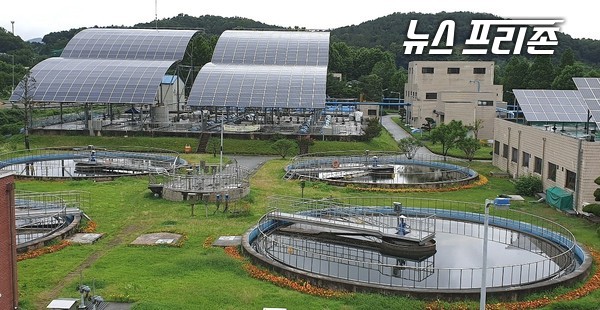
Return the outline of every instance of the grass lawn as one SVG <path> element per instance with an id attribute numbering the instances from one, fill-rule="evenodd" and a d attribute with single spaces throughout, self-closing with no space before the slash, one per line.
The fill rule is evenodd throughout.
<path id="1" fill-rule="evenodd" d="M 415 138 L 424 137 L 424 145 L 432 152 L 436 154 L 442 154 L 442 146 L 439 144 L 434 144 L 427 139 L 428 133 L 421 134 L 422 133 L 412 134 Z M 485 145 L 476 151 L 474 157 L 475 160 L 491 160 L 493 148 L 490 146 Z M 458 158 L 466 158 L 465 153 L 461 150 L 457 148 L 451 148 L 448 152 L 448 156 Z M 408 132 L 410 132 L 410 128 L 409 128 L 403 123 L 399 117 L 392 117 L 392 120 L 397 124 L 402 127 Z"/>
<path id="2" fill-rule="evenodd" d="M 238 204 L 249 204 L 251 213 L 243 217 L 233 217 L 220 213 L 206 217 L 200 208 L 192 218 L 188 203 L 167 201 L 151 197 L 145 178 L 123 178 L 111 182 L 71 181 L 58 182 L 18 181 L 17 189 L 40 191 L 71 190 L 83 190 L 91 192 L 93 204 L 84 211 L 98 223 L 97 231 L 107 234 L 94 245 L 70 246 L 58 252 L 19 262 L 19 285 L 22 309 L 40 309 L 51 299 L 57 297 L 77 297 L 76 287 L 79 283 L 79 269 L 85 283 L 95 286 L 96 293 L 108 300 L 135 301 L 135 309 L 201 309 L 261 309 L 265 307 L 285 307 L 289 309 L 423 309 L 427 302 L 402 297 L 371 294 L 355 294 L 345 297 L 329 299 L 306 295 L 251 278 L 241 267 L 241 263 L 227 256 L 222 249 L 202 246 L 206 239 L 226 235 L 239 235 L 253 225 L 264 212 L 267 197 L 274 194 L 300 196 L 299 181 L 285 181 L 281 179 L 286 160 L 271 160 L 253 176 L 251 196 Z M 490 178 L 490 183 L 479 188 L 453 192 L 420 194 L 408 193 L 401 195 L 454 200 L 480 202 L 499 193 L 510 193 L 513 185 L 505 179 Z M 581 242 L 595 246 L 598 240 L 594 225 L 576 218 L 569 217 L 541 204 L 523 204 L 521 208 L 558 222 L 570 228 Z M 141 247 L 127 245 L 141 233 L 169 231 L 185 234 L 187 239 L 181 247 Z M 391 196 L 383 193 L 366 193 L 310 182 L 305 189 L 305 197 L 350 196 Z M 600 300 L 600 294 L 596 292 L 582 299 L 591 303 Z M 494 170 L 489 164 L 477 163 L 477 169 L 483 172 Z M 476 307 L 476 302 L 467 302 L 466 305 Z M 81 267 L 87 259 L 90 266 Z"/>
<path id="3" fill-rule="evenodd" d="M 92 204 L 83 211 L 98 224 L 97 231 L 106 235 L 93 245 L 72 245 L 58 252 L 18 262 L 18 272 L 21 309 L 44 309 L 51 299 L 59 297 L 79 297 L 76 288 L 81 279 L 107 301 L 135 301 L 135 310 L 162 309 L 261 309 L 265 307 L 278 307 L 291 309 L 425 309 L 430 302 L 405 297 L 355 293 L 343 297 L 325 298 L 305 294 L 250 277 L 242 267 L 243 262 L 230 257 L 220 248 L 204 247 L 205 241 L 225 235 L 240 235 L 254 225 L 265 211 L 267 198 L 272 195 L 300 196 L 300 182 L 283 180 L 283 167 L 290 162 L 286 158 L 267 161 L 251 178 L 251 194 L 229 208 L 249 206 L 249 215 L 233 216 L 219 212 L 213 215 L 214 206 L 209 205 L 210 212 L 206 217 L 202 206 L 196 208 L 195 216 L 191 216 L 190 205 L 184 202 L 171 202 L 153 197 L 147 188 L 148 180 L 144 177 L 127 177 L 107 182 L 81 181 L 40 181 L 18 180 L 17 190 L 40 191 L 80 190 L 90 192 Z M 484 199 L 515 192 L 513 186 L 507 179 L 490 177 L 489 172 L 498 170 L 488 163 L 474 162 L 470 166 L 489 178 L 488 184 L 476 188 L 449 192 L 392 194 L 364 192 L 331 186 L 316 182 L 307 182 L 303 194 L 309 198 L 366 196 L 375 197 L 417 197 L 474 202 L 483 205 Z M 580 243 L 599 250 L 597 226 L 579 218 L 569 217 L 543 204 L 524 202 L 514 207 L 545 217 L 569 228 Z M 129 243 L 142 233 L 166 231 L 184 234 L 186 238 L 180 247 L 158 246 L 130 246 Z M 600 292 L 596 291 L 575 301 L 556 304 L 547 309 L 596 309 L 600 301 Z M 476 309 L 479 301 L 460 301 L 451 304 L 443 303 L 445 309 Z M 394 146 L 385 136 L 376 142 L 385 148 Z M 564 292 L 564 289 L 546 293 L 551 296 Z M 363 145 L 358 147 L 377 149 L 374 145 Z M 534 197 L 526 197 L 526 201 L 533 201 Z M 318 141 L 311 149 L 320 147 Z"/>

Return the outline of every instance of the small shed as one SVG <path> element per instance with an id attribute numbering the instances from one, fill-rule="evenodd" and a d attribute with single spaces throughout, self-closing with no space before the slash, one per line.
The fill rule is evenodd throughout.
<path id="1" fill-rule="evenodd" d="M 564 211 L 573 210 L 573 194 L 557 186 L 546 189 L 546 200 L 548 204 L 560 210 Z"/>
<path id="2" fill-rule="evenodd" d="M 53 300 L 48 305 L 46 309 L 57 310 L 76 310 L 78 306 L 78 303 L 79 299 L 69 298 L 60 298 L 62 299 L 57 299 Z"/>

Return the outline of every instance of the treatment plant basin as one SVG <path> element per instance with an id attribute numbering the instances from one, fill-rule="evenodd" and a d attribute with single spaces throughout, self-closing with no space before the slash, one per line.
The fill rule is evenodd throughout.
<path id="1" fill-rule="evenodd" d="M 313 200 L 287 197 L 271 197 L 267 212 L 256 225 L 244 235 L 243 247 L 255 262 L 269 267 L 289 277 L 300 278 L 318 285 L 344 290 L 408 294 L 423 297 L 454 299 L 479 296 L 482 278 L 483 232 L 483 214 L 474 212 L 482 207 L 469 203 L 409 198 L 358 198 Z M 589 255 L 578 245 L 570 232 L 559 224 L 519 211 L 495 211 L 490 218 L 486 283 L 489 293 L 499 298 L 513 299 L 538 290 L 544 290 L 582 279 L 588 274 L 591 263 Z"/>
<path id="2" fill-rule="evenodd" d="M 308 154 L 295 157 L 285 169 L 287 179 L 297 178 L 301 179 L 322 181 L 333 185 L 344 186 L 352 184 L 357 186 L 364 187 L 403 188 L 409 187 L 428 188 L 434 188 L 453 185 L 464 185 L 478 180 L 479 176 L 473 169 L 441 161 L 439 156 L 422 155 L 414 156 L 408 156 L 402 153 L 378 152 L 363 151 L 361 155 L 351 151 L 349 152 L 333 152 Z"/>
<path id="3" fill-rule="evenodd" d="M 188 163 L 179 157 L 177 153 L 169 150 L 150 148 L 132 148 L 124 147 L 114 150 L 90 145 L 82 147 L 61 147 L 25 150 L 0 154 L 0 169 L 15 171 L 16 176 L 30 178 L 82 178 L 115 177 L 167 172 Z"/>

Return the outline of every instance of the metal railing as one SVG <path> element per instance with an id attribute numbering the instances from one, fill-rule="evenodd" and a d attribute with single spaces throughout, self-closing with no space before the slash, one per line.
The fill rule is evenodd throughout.
<path id="1" fill-rule="evenodd" d="M 334 179 L 336 183 L 344 184 L 357 183 L 394 183 L 394 181 L 387 182 L 356 178 L 366 175 L 371 176 L 376 179 L 391 178 L 394 179 L 398 178 L 397 182 L 408 184 L 443 184 L 474 179 L 478 176 L 477 172 L 467 167 L 456 165 L 443 161 L 443 158 L 437 155 L 419 155 L 409 158 L 402 153 L 364 151 L 344 151 L 342 152 L 334 152 L 318 153 L 296 156 L 286 168 L 286 172 L 294 174 L 298 178 L 323 180 Z M 376 170 L 387 166 L 395 168 L 393 172 Z"/>
<path id="2" fill-rule="evenodd" d="M 290 224 L 270 218 L 267 214 L 260 219 L 256 229 L 254 250 L 287 266 L 341 280 L 395 287 L 426 289 L 479 289 L 481 285 L 481 266 L 459 268 L 441 268 L 435 266 L 435 256 L 417 260 L 385 255 L 373 249 L 333 244 L 317 238 L 303 238 L 287 234 L 278 234 L 276 228 Z M 487 268 L 487 287 L 493 288 L 521 286 L 559 277 L 572 272 L 583 259 L 583 255 L 572 233 L 558 223 L 517 210 L 494 210 L 490 219 L 491 231 L 489 239 L 505 245 L 507 249 L 514 248 L 522 249 L 537 254 L 526 262 L 515 263 Z M 457 234 L 478 238 L 483 238 L 483 204 L 413 198 L 362 198 L 330 199 L 313 201 L 305 200 L 299 201 L 283 197 L 270 198 L 270 211 L 289 205 L 295 207 L 296 213 L 317 212 L 320 205 L 324 210 L 353 205 L 358 209 L 376 208 L 394 210 L 394 202 L 401 203 L 403 214 L 420 215 L 434 213 L 437 218 L 437 233 Z M 303 212 L 300 206 L 306 206 Z"/>
<path id="3" fill-rule="evenodd" d="M 17 231 L 17 244 L 28 242 L 46 236 L 63 227 L 69 224 L 71 216 L 81 213 L 83 208 L 90 206 L 90 194 L 86 192 L 76 191 L 44 192 L 31 192 L 18 190 L 15 196 L 15 219 Z"/>

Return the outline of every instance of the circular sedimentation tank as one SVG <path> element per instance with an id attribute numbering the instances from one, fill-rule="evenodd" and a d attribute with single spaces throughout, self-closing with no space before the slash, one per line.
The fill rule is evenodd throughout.
<path id="1" fill-rule="evenodd" d="M 163 149 L 131 147 L 123 147 L 119 149 L 109 149 L 90 145 L 82 147 L 62 147 L 25 150 L 0 154 L 0 170 L 13 170 L 18 177 L 31 178 L 91 178 L 114 177 L 138 175 L 145 175 L 151 173 L 161 173 L 172 170 L 188 163 L 180 158 L 178 153 Z"/>
<path id="2" fill-rule="evenodd" d="M 244 234 L 243 247 L 256 263 L 266 266 L 289 277 L 303 279 L 313 284 L 341 290 L 398 294 L 429 298 L 459 299 L 467 297 L 478 298 L 482 284 L 483 220 L 482 207 L 470 203 L 410 198 L 359 198 L 314 200 L 285 197 L 271 197 L 268 210 L 257 225 Z M 489 294 L 500 299 L 515 299 L 528 294 L 574 283 L 585 278 L 590 272 L 591 258 L 576 241 L 572 233 L 557 223 L 529 214 L 513 210 L 496 210 L 490 217 L 486 287 Z"/>
<path id="3" fill-rule="evenodd" d="M 479 177 L 478 173 L 470 168 L 446 162 L 438 155 L 425 155 L 411 156 L 403 153 L 375 152 L 366 151 L 359 154 L 355 152 L 333 152 L 308 154 L 295 157 L 290 164 L 285 167 L 287 179 L 296 178 L 310 180 L 316 180 L 339 186 L 354 185 L 360 187 L 401 188 L 434 188 L 466 184 L 476 181 Z"/>

